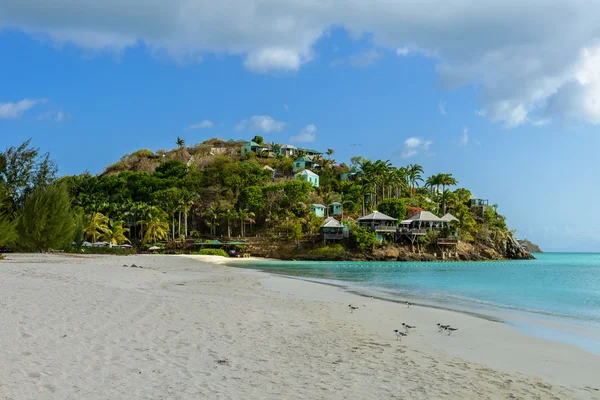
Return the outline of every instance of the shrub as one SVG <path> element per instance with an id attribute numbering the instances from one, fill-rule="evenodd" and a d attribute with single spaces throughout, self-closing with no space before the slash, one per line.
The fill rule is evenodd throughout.
<path id="1" fill-rule="evenodd" d="M 386 199 L 381 202 L 377 207 L 378 211 L 385 214 L 402 221 L 406 217 L 407 213 L 407 207 L 403 199 L 395 199 L 389 198 L 391 199 Z"/>
<path id="2" fill-rule="evenodd" d="M 326 258 L 332 258 L 339 257 L 344 255 L 345 251 L 344 247 L 340 244 L 333 244 L 335 245 L 321 247 L 311 250 L 308 252 L 310 256 L 314 256 Z"/>
<path id="3" fill-rule="evenodd" d="M 78 248 L 72 248 L 68 251 L 71 253 L 88 254 L 99 254 L 120 255 L 131 255 L 136 254 L 136 250 L 132 248 L 133 249 L 127 249 L 115 247 L 84 247 Z"/>
<path id="4" fill-rule="evenodd" d="M 203 249 L 199 251 L 194 254 L 203 255 L 208 255 L 225 257 L 229 257 L 229 256 L 224 250 L 220 249 Z"/>

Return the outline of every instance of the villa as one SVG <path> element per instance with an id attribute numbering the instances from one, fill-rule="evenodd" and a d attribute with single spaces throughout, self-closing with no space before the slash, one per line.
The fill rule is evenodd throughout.
<path id="1" fill-rule="evenodd" d="M 325 206 L 321 204 L 312 204 L 310 208 L 311 212 L 312 212 L 318 217 L 324 217 L 325 215 Z"/>
<path id="2" fill-rule="evenodd" d="M 340 180 L 344 182 L 350 181 L 354 181 L 354 180 L 363 176 L 364 176 L 364 172 L 359 168 L 358 167 L 354 167 L 348 172 L 340 175 Z"/>
<path id="3" fill-rule="evenodd" d="M 310 158 L 306 156 L 302 156 L 294 161 L 293 165 L 294 172 L 306 169 L 314 168 L 312 167 L 315 166 L 315 164 Z"/>
<path id="4" fill-rule="evenodd" d="M 370 214 L 357 219 L 359 226 L 367 228 L 374 232 L 381 233 L 394 233 L 397 231 L 398 225 L 397 219 L 389 216 L 377 211 L 374 211 Z"/>
<path id="5" fill-rule="evenodd" d="M 333 241 L 337 241 L 342 240 L 348 236 L 348 231 L 339 221 L 332 217 L 328 217 L 320 228 L 323 240 L 324 241 L 332 240 Z"/>
<path id="6" fill-rule="evenodd" d="M 343 213 L 342 204 L 338 202 L 334 202 L 328 205 L 328 216 L 333 216 L 342 215 Z"/>
<path id="7" fill-rule="evenodd" d="M 310 157 L 320 156 L 324 153 L 315 150 L 304 148 L 297 148 L 298 152 L 301 152 Z"/>
<path id="8" fill-rule="evenodd" d="M 280 147 L 278 151 L 278 155 L 281 155 L 285 157 L 289 157 L 293 156 L 298 153 L 298 150 L 295 146 L 291 145 L 285 144 Z"/>
<path id="9" fill-rule="evenodd" d="M 295 175 L 296 179 L 296 180 L 300 180 L 305 181 L 309 183 L 314 187 L 319 187 L 319 176 L 311 171 L 306 169 Z"/>
<path id="10" fill-rule="evenodd" d="M 260 155 L 263 151 L 267 151 L 268 149 L 264 146 L 257 143 L 253 141 L 251 141 L 243 144 L 241 148 L 241 156 L 246 155 L 252 151 L 253 152 L 258 155 Z"/>

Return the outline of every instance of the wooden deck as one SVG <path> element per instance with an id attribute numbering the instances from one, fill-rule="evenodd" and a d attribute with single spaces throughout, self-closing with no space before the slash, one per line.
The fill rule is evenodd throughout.
<path id="1" fill-rule="evenodd" d="M 440 245 L 454 245 L 454 246 L 458 244 L 458 239 L 454 238 L 438 238 L 437 240 L 437 244 Z"/>

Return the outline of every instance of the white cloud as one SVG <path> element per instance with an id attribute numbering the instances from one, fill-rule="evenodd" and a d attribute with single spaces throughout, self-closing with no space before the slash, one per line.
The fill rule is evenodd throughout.
<path id="1" fill-rule="evenodd" d="M 200 122 L 199 123 L 193 124 L 185 128 L 184 130 L 188 130 L 205 129 L 210 128 L 214 125 L 212 121 L 208 120 L 204 120 Z"/>
<path id="2" fill-rule="evenodd" d="M 249 119 L 243 120 L 237 125 L 236 130 L 241 131 L 259 131 L 264 133 L 268 133 L 279 132 L 283 130 L 285 126 L 285 122 L 277 121 L 270 116 L 262 115 L 254 115 Z"/>
<path id="3" fill-rule="evenodd" d="M 0 103 L 0 119 L 17 119 L 21 117 L 25 112 L 35 107 L 39 103 L 44 101 L 42 100 L 38 100 L 24 99 L 15 103 Z"/>
<path id="4" fill-rule="evenodd" d="M 600 2 L 577 0 L 522 1 L 518 0 L 460 0 L 452 3 L 452 7 L 443 7 L 439 1 L 374 0 L 230 0 L 223 2 L 208 0 L 113 0 L 78 2 L 71 0 L 3 0 L 0 13 L 0 28 L 17 29 L 39 38 L 48 38 L 59 44 L 70 43 L 87 50 L 123 53 L 125 49 L 143 44 L 153 53 L 164 53 L 176 59 L 196 60 L 206 53 L 239 56 L 247 68 L 255 72 L 296 71 L 314 58 L 315 44 L 333 29 L 344 29 L 353 38 L 369 38 L 378 49 L 395 51 L 398 56 L 417 54 L 433 56 L 441 82 L 450 88 L 467 85 L 477 85 L 487 117 L 511 127 L 557 117 L 570 117 L 593 123 L 600 122 Z"/>
<path id="5" fill-rule="evenodd" d="M 316 141 L 316 135 L 317 129 L 315 125 L 311 124 L 305 127 L 300 131 L 298 135 L 290 137 L 290 141 L 294 143 L 308 143 Z"/>
<path id="6" fill-rule="evenodd" d="M 438 108 L 441 115 L 445 116 L 447 114 L 446 107 L 446 103 L 442 101 L 441 100 L 438 104 Z"/>
<path id="7" fill-rule="evenodd" d="M 401 153 L 401 156 L 406 158 L 414 156 L 422 152 L 428 151 L 430 147 L 433 143 L 433 141 L 424 139 L 420 137 L 411 137 L 406 139 L 404 143 L 403 149 Z"/>
<path id="8" fill-rule="evenodd" d="M 336 67 L 341 66 L 348 65 L 357 68 L 362 68 L 370 66 L 374 64 L 381 56 L 377 51 L 372 49 L 372 50 L 367 51 L 352 55 L 348 57 L 335 60 L 330 63 L 330 66 Z"/>
<path id="9" fill-rule="evenodd" d="M 62 122 L 66 119 L 71 118 L 70 114 L 64 112 L 59 110 L 51 110 L 41 114 L 36 117 L 37 120 L 46 120 L 51 119 L 56 122 L 58 123 Z"/>
<path id="10" fill-rule="evenodd" d="M 469 129 L 470 128 L 467 127 L 463 128 L 463 132 L 460 140 L 459 143 L 460 146 L 467 146 L 469 142 Z"/>

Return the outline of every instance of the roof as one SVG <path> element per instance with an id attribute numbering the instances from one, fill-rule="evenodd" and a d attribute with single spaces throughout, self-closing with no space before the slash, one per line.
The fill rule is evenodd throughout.
<path id="1" fill-rule="evenodd" d="M 262 168 L 265 170 L 274 171 L 274 169 L 268 165 L 266 165 Z"/>
<path id="2" fill-rule="evenodd" d="M 453 221 L 458 221 L 458 218 L 449 213 L 448 213 L 442 217 L 441 218 L 442 220 L 450 222 Z"/>
<path id="3" fill-rule="evenodd" d="M 332 205 L 341 205 L 339 206 L 343 205 L 339 202 L 333 202 L 329 204 Z"/>
<path id="4" fill-rule="evenodd" d="M 259 147 L 264 148 L 264 146 L 257 143 L 253 141 L 250 142 L 245 144 L 249 145 L 248 144 L 252 147 Z"/>
<path id="5" fill-rule="evenodd" d="M 398 220 L 382 213 L 377 211 L 374 211 L 370 214 L 357 219 L 357 221 L 366 221 L 381 220 L 392 221 L 396 221 Z"/>
<path id="6" fill-rule="evenodd" d="M 305 148 L 298 148 L 298 150 L 304 151 L 306 152 L 319 154 L 323 154 L 323 153 L 316 150 L 309 149 Z"/>
<path id="7" fill-rule="evenodd" d="M 312 207 L 319 208 L 323 208 L 324 210 L 325 206 L 321 204 L 312 204 Z"/>
<path id="8" fill-rule="evenodd" d="M 321 228 L 343 228 L 343 226 L 339 221 L 332 217 L 328 217 L 321 226 Z"/>
<path id="9" fill-rule="evenodd" d="M 443 219 L 441 219 L 432 213 L 427 211 L 421 211 L 407 219 L 410 220 L 417 221 L 438 222 L 442 220 Z"/>
<path id="10" fill-rule="evenodd" d="M 318 177 L 318 175 L 309 170 L 305 169 L 297 174 L 298 175 L 304 175 L 314 177 Z"/>
<path id="11" fill-rule="evenodd" d="M 296 147 L 292 145 L 285 144 L 280 146 L 280 149 L 296 149 Z"/>
<path id="12" fill-rule="evenodd" d="M 311 162 L 313 161 L 309 158 L 305 156 L 303 156 L 299 158 L 294 161 L 295 162 Z"/>

